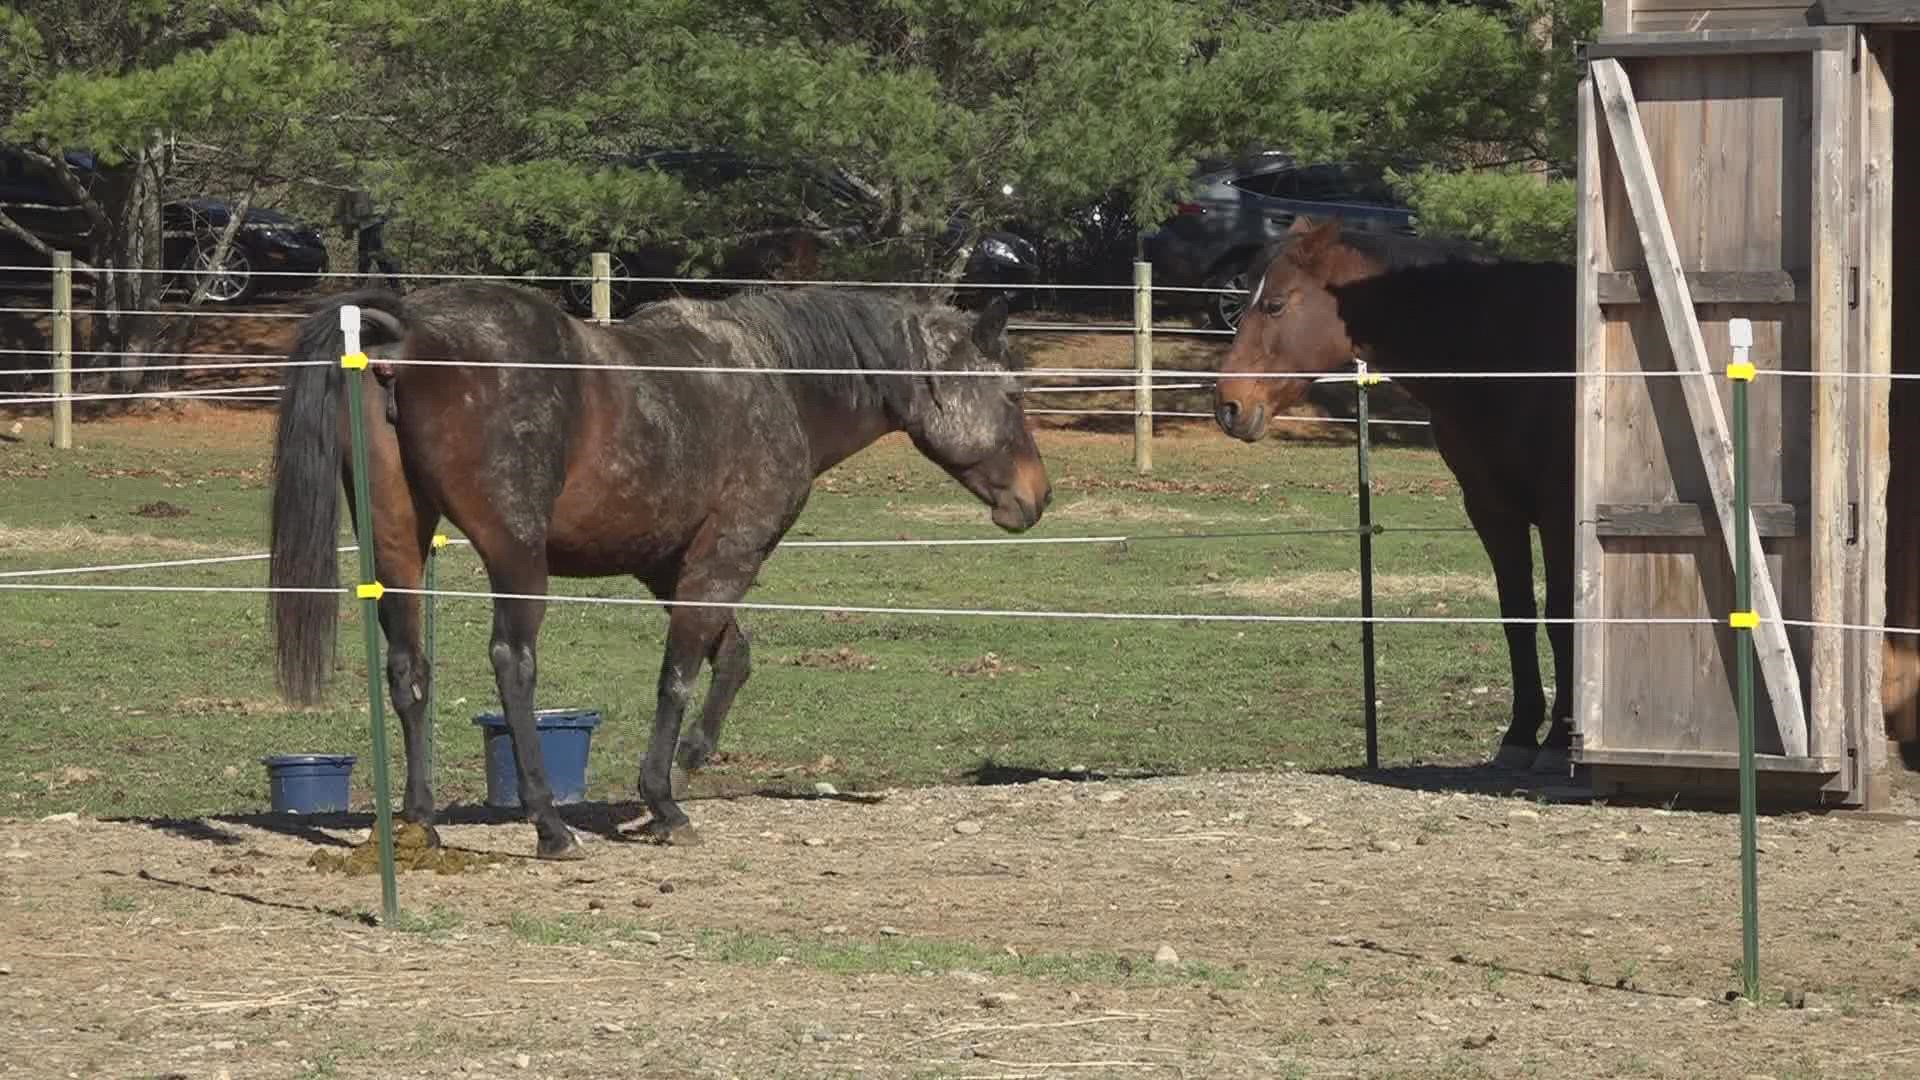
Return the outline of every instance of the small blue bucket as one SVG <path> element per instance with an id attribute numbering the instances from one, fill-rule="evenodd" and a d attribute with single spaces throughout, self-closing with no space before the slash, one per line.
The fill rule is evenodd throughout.
<path id="1" fill-rule="evenodd" d="M 541 754 L 556 805 L 580 802 L 586 798 L 587 766 L 592 733 L 602 721 L 599 711 L 579 709 L 547 709 L 534 712 Z M 520 807 L 517 770 L 511 737 L 503 715 L 483 712 L 472 721 L 484 731 L 488 806 L 509 808 Z"/>
<path id="2" fill-rule="evenodd" d="M 357 757 L 353 755 L 329 754 L 291 754 L 271 756 L 261 759 L 268 771 L 271 806 L 274 813 L 316 814 L 346 812 L 349 804 L 349 779 Z"/>

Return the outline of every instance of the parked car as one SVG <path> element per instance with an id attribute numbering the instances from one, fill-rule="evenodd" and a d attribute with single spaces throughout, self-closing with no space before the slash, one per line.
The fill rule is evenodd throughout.
<path id="1" fill-rule="evenodd" d="M 1350 228 L 1417 234 L 1414 213 L 1394 195 L 1381 169 L 1344 163 L 1299 164 L 1282 152 L 1263 152 L 1229 163 L 1203 162 L 1192 175 L 1191 193 L 1178 198 L 1170 218 L 1143 236 L 1126 208 L 1126 198 L 1116 190 L 1068 217 L 1069 237 L 1042 243 L 1043 281 L 1066 283 L 1130 285 L 1135 248 L 1152 264 L 1156 285 L 1213 289 L 1247 289 L 1251 260 L 1302 215 L 1317 221 L 1338 215 Z M 1235 329 L 1246 297 L 1220 293 L 1168 293 L 1158 294 L 1157 301 L 1170 307 L 1199 306 L 1215 329 Z"/>
<path id="2" fill-rule="evenodd" d="M 717 254 L 694 261 L 688 244 L 662 242 L 623 246 L 610 252 L 612 277 L 678 278 L 704 276 L 727 279 L 767 279 L 804 266 L 810 250 L 870 242 L 871 224 L 881 218 L 880 195 L 861 182 L 837 170 L 764 161 L 728 151 L 656 150 L 609 160 L 617 167 L 660 170 L 695 191 L 739 190 L 746 218 L 728 223 L 730 238 Z M 1035 281 L 1037 262 L 1032 244 L 1016 234 L 998 230 L 985 232 L 971 249 L 961 281 L 973 284 L 1021 285 Z M 735 287 L 615 281 L 610 285 L 612 313 L 620 318 L 642 303 L 672 295 L 720 295 Z M 535 241 L 551 263 L 584 274 L 590 252 L 556 240 Z M 773 210 L 754 200 L 751 183 L 777 184 L 800 195 L 796 214 Z M 591 311 L 591 282 L 566 281 L 560 292 L 565 305 L 580 315 Z M 961 289 L 959 299 L 965 307 L 980 303 L 999 289 Z M 947 237 L 956 243 L 966 228 L 965 220 L 957 217 L 948 226 Z M 1025 290 L 1009 289 L 1004 292 L 1013 304 L 1026 302 Z"/>
<path id="3" fill-rule="evenodd" d="M 1411 209 L 1395 195 L 1381 168 L 1343 162 L 1302 164 L 1284 152 L 1268 151 L 1233 162 L 1206 162 L 1196 174 L 1193 192 L 1177 203 L 1172 216 L 1142 239 L 1145 257 L 1153 264 L 1155 284 L 1241 290 L 1250 289 L 1250 262 L 1267 244 L 1283 235 L 1298 216 L 1318 221 L 1338 216 L 1346 229 L 1417 235 L 1417 220 Z M 1245 306 L 1244 294 L 1184 294 L 1202 301 L 1209 323 L 1219 329 L 1234 329 Z"/>
<path id="4" fill-rule="evenodd" d="M 329 262 L 319 230 L 284 213 L 265 207 L 251 207 L 220 265 L 212 263 L 218 237 L 231 219 L 232 207 L 223 201 L 202 196 L 166 201 L 162 207 L 162 265 L 180 274 L 167 280 L 168 291 L 190 292 L 206 281 L 208 302 L 230 304 L 267 293 L 308 291 L 316 286 Z M 0 208 L 48 246 L 94 262 L 96 239 L 93 221 L 62 184 L 13 147 L 0 147 Z M 0 231 L 0 262 L 7 266 L 43 267 L 50 261 L 16 235 Z M 89 189 L 98 179 L 98 166 L 93 154 L 68 150 L 64 159 Z M 19 271 L 5 275 L 19 281 Z"/>

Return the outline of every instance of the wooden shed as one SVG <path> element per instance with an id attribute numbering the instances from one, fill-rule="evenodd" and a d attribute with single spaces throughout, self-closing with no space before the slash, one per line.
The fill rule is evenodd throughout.
<path id="1" fill-rule="evenodd" d="M 1589 769 L 1596 795 L 1732 797 L 1738 768 L 1732 632 L 1725 621 L 1733 599 L 1729 320 L 1747 318 L 1754 328 L 1750 482 L 1754 565 L 1756 745 L 1762 797 L 1767 803 L 1875 807 L 1885 800 L 1889 721 L 1882 713 L 1881 634 L 1784 625 L 1781 621 L 1920 626 L 1920 492 L 1901 485 L 1920 480 L 1920 385 L 1865 376 L 1920 370 L 1912 299 L 1920 282 L 1920 164 L 1909 167 L 1920 144 L 1920 0 L 1718 0 L 1605 0 L 1603 32 L 1585 48 L 1579 103 L 1578 329 L 1577 488 L 1576 617 L 1713 617 L 1718 625 L 1578 625 L 1576 630 L 1574 762 Z M 1912 733 L 1912 716 L 1892 718 L 1893 730 Z"/>

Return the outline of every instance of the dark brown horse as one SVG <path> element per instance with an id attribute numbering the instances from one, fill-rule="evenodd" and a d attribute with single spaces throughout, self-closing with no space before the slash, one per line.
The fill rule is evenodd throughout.
<path id="1" fill-rule="evenodd" d="M 917 448 L 991 508 L 992 521 L 1011 532 L 1032 527 L 1050 500 L 1050 485 L 1021 408 L 1005 335 L 1004 304 L 971 318 L 950 308 L 853 290 L 789 289 L 651 305 L 611 328 L 576 320 L 540 294 L 497 284 L 447 284 L 399 297 L 375 290 L 337 297 L 301 324 L 293 359 L 322 364 L 290 368 L 280 406 L 272 509 L 270 581 L 274 587 L 336 587 L 339 488 L 350 492 L 339 306 L 359 304 L 375 372 L 364 376 L 378 580 L 390 588 L 419 588 L 428 544 L 443 516 L 464 532 L 484 563 L 494 594 L 545 595 L 550 577 L 635 576 L 660 600 L 735 604 L 802 510 L 817 475 L 890 432 L 905 431 Z M 698 839 L 672 794 L 673 759 L 696 769 L 716 745 L 722 719 L 749 672 L 749 646 L 729 607 L 671 607 L 652 736 L 637 781 L 656 838 L 684 844 Z M 535 734 L 536 639 L 547 606 L 541 599 L 495 598 L 491 657 L 518 767 L 519 791 L 543 858 L 580 858 L 579 846 L 556 812 Z M 388 594 L 380 602 L 390 693 L 403 724 L 407 764 L 404 816 L 432 831 L 435 809 L 424 771 L 426 682 L 417 596 Z M 275 593 L 272 606 L 280 687 L 292 701 L 313 702 L 330 671 L 338 600 L 326 594 Z M 681 741 L 681 720 L 703 661 L 712 661 L 712 681 L 698 732 Z M 636 371 L 634 365 L 760 368 L 769 373 Z M 574 364 L 577 370 L 465 365 Z M 459 365 L 407 364 L 412 360 L 460 361 Z"/>
<path id="2" fill-rule="evenodd" d="M 1253 373 L 1327 373 L 1360 358 L 1382 373 L 1573 371 L 1575 364 L 1575 281 L 1567 264 L 1489 260 L 1450 245 L 1359 233 L 1342 234 L 1337 220 L 1314 225 L 1302 221 L 1276 245 L 1253 293 L 1216 386 L 1216 420 L 1227 433 L 1250 442 L 1261 439 L 1270 419 L 1303 398 L 1311 379 L 1233 377 Z M 1505 624 L 1513 686 L 1512 718 L 1495 761 L 1505 766 L 1565 771 L 1571 733 L 1572 627 L 1564 621 L 1547 625 L 1556 674 L 1551 727 L 1543 748 L 1536 736 L 1545 706 L 1537 653 L 1530 525 L 1541 530 L 1548 619 L 1570 619 L 1572 612 L 1574 445 L 1573 379 L 1564 377 L 1470 379 L 1408 378 L 1403 387 L 1429 410 L 1436 446 L 1461 487 L 1466 511 L 1493 565 L 1501 617 L 1529 621 Z"/>

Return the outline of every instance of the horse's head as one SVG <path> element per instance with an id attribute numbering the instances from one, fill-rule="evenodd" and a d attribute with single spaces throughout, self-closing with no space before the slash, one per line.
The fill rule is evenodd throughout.
<path id="1" fill-rule="evenodd" d="M 1006 335 L 1007 304 L 998 297 L 973 319 L 971 326 L 946 341 L 943 355 L 928 356 L 930 377 L 908 411 L 903 426 L 917 448 L 991 508 L 993 522 L 1008 531 L 1023 531 L 1037 522 L 1052 497 L 1047 473 L 1026 421 Z M 998 374 L 941 377 L 938 370 L 998 372 Z"/>
<path id="2" fill-rule="evenodd" d="M 1220 427 L 1231 436 L 1251 442 L 1263 437 L 1270 419 L 1298 402 L 1307 392 L 1315 375 L 1342 367 L 1356 355 L 1330 287 L 1364 275 L 1364 256 L 1341 243 L 1338 219 L 1315 225 L 1298 218 L 1256 281 L 1215 388 L 1215 417 Z M 1302 373 L 1301 378 L 1250 378 L 1245 376 L 1273 372 Z"/>

